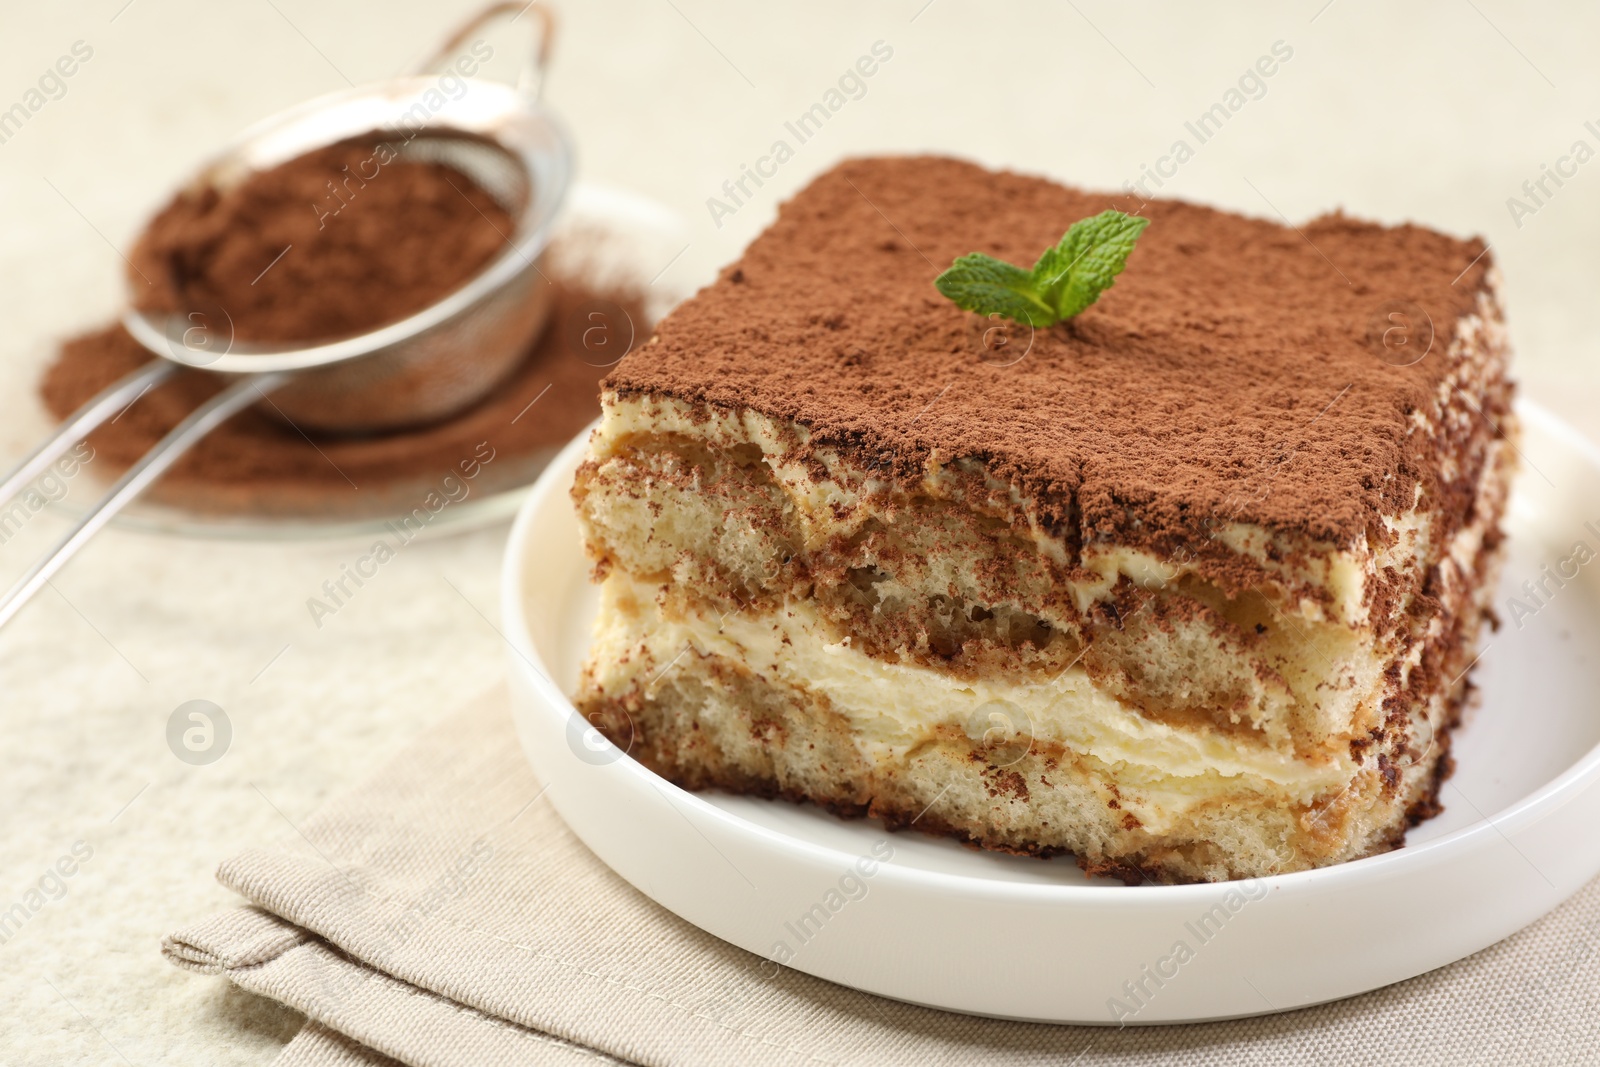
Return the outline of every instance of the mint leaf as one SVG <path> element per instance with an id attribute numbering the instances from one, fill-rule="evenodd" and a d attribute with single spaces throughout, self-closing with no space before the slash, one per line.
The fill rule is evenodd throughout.
<path id="1" fill-rule="evenodd" d="M 1036 326 L 1048 326 L 1059 319 L 1054 309 L 1034 287 L 1033 276 L 1020 268 L 981 253 L 973 253 L 957 258 L 951 267 L 936 278 L 935 284 L 940 293 L 964 310 L 988 314 L 998 313 L 1020 323 Z"/>
<path id="2" fill-rule="evenodd" d="M 962 256 L 934 280 L 937 290 L 962 309 L 987 315 L 998 314 L 1030 326 L 1048 326 L 1078 314 L 1096 301 L 1101 293 L 1112 285 L 1149 220 L 1110 210 L 1071 225 L 1058 244 L 1041 255 L 1031 272 L 978 252 Z"/>
<path id="3" fill-rule="evenodd" d="M 1061 319 L 1073 317 L 1094 303 L 1103 291 L 1111 287 L 1117 274 L 1122 271 L 1136 241 L 1150 221 L 1146 218 L 1132 216 L 1109 209 L 1099 215 L 1074 223 L 1056 246 L 1043 254 L 1033 268 L 1032 277 L 1035 285 L 1047 298 Z"/>

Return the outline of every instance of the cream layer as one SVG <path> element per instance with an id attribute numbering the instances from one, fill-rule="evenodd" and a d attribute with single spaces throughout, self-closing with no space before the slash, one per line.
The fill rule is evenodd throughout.
<path id="1" fill-rule="evenodd" d="M 777 612 L 684 612 L 656 585 L 614 570 L 603 582 L 586 690 L 619 695 L 638 688 L 648 701 L 652 686 L 673 670 L 694 671 L 700 657 L 716 657 L 779 685 L 821 697 L 848 722 L 862 756 L 874 765 L 901 765 L 917 747 L 952 729 L 977 742 L 1058 745 L 1114 769 L 1122 805 L 1157 835 L 1181 824 L 1195 807 L 1228 798 L 1254 803 L 1308 805 L 1344 789 L 1365 763 L 1350 757 L 1348 745 L 1331 745 L 1315 756 L 1293 756 L 1263 745 L 1241 745 L 1237 738 L 1212 729 L 1171 726 L 1141 715 L 1101 689 L 1081 667 L 1069 667 L 1052 681 L 1032 685 L 1004 679 L 961 679 L 931 667 L 885 661 L 851 648 L 849 639 L 831 640 L 827 623 L 806 603 L 792 603 Z"/>

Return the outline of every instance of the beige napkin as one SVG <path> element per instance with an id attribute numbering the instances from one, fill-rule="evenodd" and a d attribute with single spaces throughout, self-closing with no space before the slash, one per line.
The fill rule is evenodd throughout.
<path id="1" fill-rule="evenodd" d="M 545 801 L 518 748 L 503 693 L 496 691 L 443 720 L 367 783 L 305 822 L 285 845 L 250 849 L 223 864 L 217 877 L 251 902 L 169 937 L 163 950 L 179 966 L 217 975 L 303 1011 L 311 1020 L 279 1060 L 293 1067 L 568 1065 L 800 1065 L 1115 1064 L 1441 1063 L 1554 1064 L 1600 1062 L 1600 881 L 1530 929 L 1467 960 L 1386 990 L 1300 1012 L 1218 1024 L 1120 1029 L 1019 1024 L 948 1014 L 877 998 L 770 965 L 675 918 L 614 875 L 577 841 Z M 1427 922 L 1427 900 L 1397 900 L 1392 914 L 1372 916 L 1405 938 L 1409 924 Z"/>

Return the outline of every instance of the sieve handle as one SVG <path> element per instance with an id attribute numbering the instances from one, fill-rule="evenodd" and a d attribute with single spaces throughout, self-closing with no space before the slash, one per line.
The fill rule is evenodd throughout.
<path id="1" fill-rule="evenodd" d="M 164 360 L 155 360 L 109 386 L 66 418 L 53 434 L 40 443 L 0 479 L 0 507 L 7 503 L 69 449 L 84 439 L 91 431 L 129 407 L 151 389 L 175 373 L 178 368 L 174 363 Z"/>
<path id="2" fill-rule="evenodd" d="M 158 478 L 192 446 L 233 415 L 258 400 L 290 378 L 289 374 L 276 372 L 246 377 L 201 405 L 142 456 L 38 563 L 0 598 L 0 626 L 4 626 L 36 592 L 114 516 Z"/>
<path id="3" fill-rule="evenodd" d="M 519 71 L 515 87 L 535 100 L 540 96 L 555 32 L 555 16 L 547 4 L 537 1 L 524 3 L 512 1 L 491 3 L 460 26 L 416 68 L 416 73 L 425 75 L 438 72 L 444 68 L 451 57 L 461 52 L 471 36 L 493 20 L 508 16 L 512 24 L 525 18 L 536 25 L 536 35 L 531 52 Z"/>

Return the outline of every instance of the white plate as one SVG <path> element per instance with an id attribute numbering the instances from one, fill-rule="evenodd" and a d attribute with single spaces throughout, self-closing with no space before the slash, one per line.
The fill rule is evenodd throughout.
<path id="1" fill-rule="evenodd" d="M 568 701 L 589 637 L 595 602 L 568 492 L 584 443 L 576 440 L 550 465 L 523 507 L 510 538 L 502 589 L 516 721 L 524 748 L 558 812 L 592 851 L 646 895 L 700 928 L 766 958 L 792 951 L 791 967 L 853 987 L 918 1004 L 989 1016 L 1071 1023 L 1192 1021 L 1268 1013 L 1342 998 L 1420 974 L 1480 950 L 1541 917 L 1600 871 L 1600 655 L 1600 558 L 1536 605 L 1520 587 L 1573 555 L 1575 541 L 1600 553 L 1600 454 L 1547 412 L 1524 405 L 1526 461 L 1510 514 L 1511 553 L 1498 605 L 1504 622 L 1476 669 L 1484 700 L 1456 736 L 1457 771 L 1441 793 L 1446 812 L 1411 832 L 1406 849 L 1344 865 L 1241 883 L 1131 887 L 1085 878 L 1071 862 L 992 855 L 916 834 L 888 834 L 877 822 L 840 820 L 809 806 L 680 790 L 644 769 L 587 727 Z M 871 862 L 886 841 L 894 854 L 888 863 Z M 1512 611 L 1513 594 L 1536 612 Z"/>

